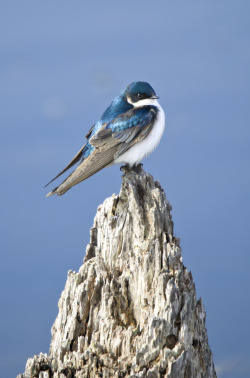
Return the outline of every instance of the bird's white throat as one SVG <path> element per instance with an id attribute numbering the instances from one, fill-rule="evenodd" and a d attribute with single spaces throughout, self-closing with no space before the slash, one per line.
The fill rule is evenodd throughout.
<path id="1" fill-rule="evenodd" d="M 133 146 L 127 151 L 122 155 L 116 159 L 115 159 L 114 163 L 117 164 L 124 163 L 133 166 L 134 164 L 138 164 L 142 161 L 144 157 L 148 156 L 156 147 L 159 143 L 164 131 L 165 125 L 165 116 L 164 112 L 162 108 L 156 99 L 145 99 L 139 101 L 133 105 L 137 107 L 141 106 L 150 105 L 156 106 L 158 109 L 157 118 L 154 124 L 152 129 L 146 138 L 141 141 Z"/>
<path id="2" fill-rule="evenodd" d="M 129 103 L 135 107 L 142 107 L 148 105 L 155 106 L 159 107 L 160 106 L 157 100 L 152 98 L 144 99 L 138 101 L 134 103 L 133 103 L 129 97 L 127 97 L 127 99 L 128 103 Z"/>

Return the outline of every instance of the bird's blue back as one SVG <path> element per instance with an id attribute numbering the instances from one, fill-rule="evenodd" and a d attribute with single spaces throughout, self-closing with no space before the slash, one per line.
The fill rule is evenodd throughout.
<path id="1" fill-rule="evenodd" d="M 90 138 L 97 133 L 100 128 L 105 124 L 110 122 L 116 117 L 124 113 L 133 108 L 133 106 L 126 101 L 125 93 L 125 89 L 124 91 L 122 91 L 120 95 L 116 97 L 102 115 L 94 126 L 92 130 L 87 139 L 87 141 L 85 147 L 83 151 L 82 158 L 83 159 L 87 158 L 92 152 L 94 148 L 89 142 Z"/>

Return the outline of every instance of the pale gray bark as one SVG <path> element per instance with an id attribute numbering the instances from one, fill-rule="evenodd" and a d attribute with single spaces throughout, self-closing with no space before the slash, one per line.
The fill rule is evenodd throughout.
<path id="1" fill-rule="evenodd" d="M 52 338 L 49 355 L 41 354 L 27 361 L 25 373 L 18 377 L 140 377 L 205 378 L 216 377 L 205 325 L 205 312 L 201 299 L 197 301 L 194 284 L 191 273 L 183 265 L 179 240 L 174 237 L 171 208 L 159 183 L 140 169 L 138 172 L 130 171 L 125 172 L 120 194 L 109 198 L 98 208 L 83 264 L 78 273 L 69 271 L 66 285 L 58 304 L 59 312 L 52 329 Z"/>

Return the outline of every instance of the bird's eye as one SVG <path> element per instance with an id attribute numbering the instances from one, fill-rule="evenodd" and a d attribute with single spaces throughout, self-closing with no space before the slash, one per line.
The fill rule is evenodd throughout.
<path id="1" fill-rule="evenodd" d="M 138 96 L 136 97 L 140 99 L 143 98 L 143 94 L 139 93 L 135 96 Z"/>

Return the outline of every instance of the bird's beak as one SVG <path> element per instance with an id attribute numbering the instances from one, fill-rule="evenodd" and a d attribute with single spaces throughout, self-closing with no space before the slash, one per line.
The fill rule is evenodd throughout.
<path id="1" fill-rule="evenodd" d="M 155 95 L 150 98 L 152 99 L 159 99 L 159 97 Z"/>

